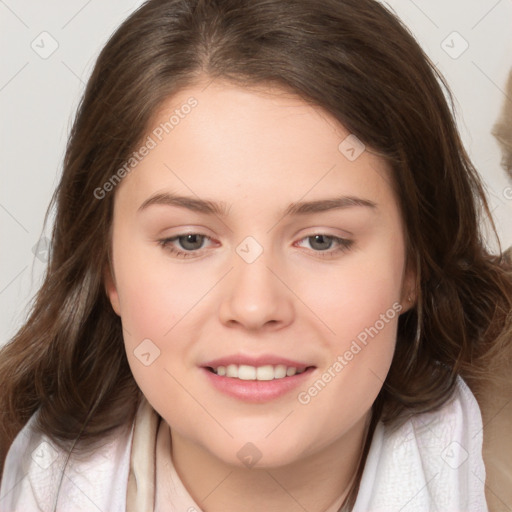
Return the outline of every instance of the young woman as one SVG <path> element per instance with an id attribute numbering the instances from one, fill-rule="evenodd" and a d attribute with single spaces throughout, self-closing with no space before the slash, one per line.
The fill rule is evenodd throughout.
<path id="1" fill-rule="evenodd" d="M 3 461 L 0 510 L 52 510 L 299 511 L 486 511 L 481 413 L 475 397 L 510 343 L 511 267 L 502 256 L 488 253 L 479 227 L 480 213 L 490 215 L 480 179 L 463 148 L 443 92 L 444 82 L 410 34 L 388 10 L 372 0 L 149 0 L 119 28 L 103 50 L 90 79 L 70 137 L 62 179 L 55 196 L 56 214 L 48 273 L 26 324 L 0 354 Z"/>

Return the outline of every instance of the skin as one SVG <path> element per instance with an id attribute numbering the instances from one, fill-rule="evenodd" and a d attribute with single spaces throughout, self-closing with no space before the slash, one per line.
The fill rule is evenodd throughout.
<path id="1" fill-rule="evenodd" d="M 323 511 L 344 497 L 351 482 L 363 444 L 371 407 L 389 370 L 395 346 L 398 314 L 306 405 L 297 401 L 297 393 L 308 389 L 349 347 L 358 334 L 374 324 L 394 304 L 407 311 L 415 277 L 406 268 L 403 225 L 386 163 L 368 149 L 352 162 L 337 147 L 350 133 L 325 111 L 279 89 L 245 88 L 219 81 L 189 87 L 168 99 L 153 119 L 150 132 L 193 96 L 199 102 L 117 187 L 113 219 L 112 272 L 106 272 L 106 287 L 114 310 L 122 318 L 127 355 L 135 379 L 149 402 L 171 427 L 173 463 L 191 495 L 206 512 L 240 511 L 250 502 L 252 511 Z M 237 353 L 253 355 L 273 354 L 306 362 L 316 367 L 304 386 L 266 404 L 247 403 L 213 389 L 200 366 L 209 360 Z M 229 214 L 225 217 L 195 212 L 179 207 L 157 203 L 137 211 L 149 197 L 166 192 L 224 203 Z M 376 207 L 354 206 L 303 215 L 282 215 L 290 203 L 330 198 L 350 195 L 374 202 Z M 210 238 L 199 239 L 188 259 L 171 254 L 169 246 L 184 252 L 194 244 L 176 240 L 163 247 L 159 241 L 186 233 L 198 233 Z M 254 238 L 264 251 L 253 263 L 247 263 L 235 250 L 248 235 Z M 133 354 L 143 339 L 150 339 L 161 354 L 147 367 Z M 249 441 L 261 452 L 261 458 L 253 468 L 246 467 L 236 454 Z M 345 251 L 331 238 L 315 244 L 316 233 L 353 240 Z"/>

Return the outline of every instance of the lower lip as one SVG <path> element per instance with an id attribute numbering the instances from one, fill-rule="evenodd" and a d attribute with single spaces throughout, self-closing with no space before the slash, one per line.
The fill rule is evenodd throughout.
<path id="1" fill-rule="evenodd" d="M 218 390 L 227 395 L 240 400 L 253 403 L 264 403 L 278 398 L 292 391 L 305 382 L 316 368 L 310 367 L 302 373 L 289 377 L 267 381 L 248 380 L 244 380 L 217 375 L 206 368 L 201 368 L 211 384 Z"/>

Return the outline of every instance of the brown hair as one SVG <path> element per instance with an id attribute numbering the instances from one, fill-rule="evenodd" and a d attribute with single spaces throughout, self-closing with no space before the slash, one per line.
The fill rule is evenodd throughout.
<path id="1" fill-rule="evenodd" d="M 69 139 L 62 178 L 51 203 L 57 206 L 48 272 L 25 325 L 0 353 L 0 407 L 3 412 L 0 455 L 3 459 L 11 441 L 30 416 L 39 408 L 38 427 L 58 442 L 80 438 L 84 446 L 132 420 L 141 394 L 130 371 L 124 349 L 121 322 L 111 308 L 104 289 L 103 274 L 108 258 L 114 193 L 95 200 L 94 191 L 114 175 L 145 134 L 152 116 L 164 99 L 202 78 L 223 79 L 244 86 L 263 84 L 278 85 L 323 108 L 390 164 L 406 230 L 408 263 L 417 270 L 416 307 L 400 316 L 395 356 L 389 374 L 374 406 L 374 418 L 393 421 L 402 415 L 436 409 L 452 394 L 457 373 L 477 384 L 492 358 L 509 339 L 512 298 L 510 264 L 487 251 L 478 223 L 483 212 L 491 219 L 481 182 L 462 145 L 444 91 L 454 105 L 445 82 L 410 33 L 390 10 L 373 0 L 149 0 L 123 23 L 101 52 L 85 92 Z"/>

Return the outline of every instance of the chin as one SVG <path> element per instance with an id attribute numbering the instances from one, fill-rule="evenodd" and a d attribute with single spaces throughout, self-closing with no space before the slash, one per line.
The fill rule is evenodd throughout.
<path id="1" fill-rule="evenodd" d="M 212 455 L 226 464 L 239 468 L 256 469 L 274 469 L 292 464 L 297 461 L 299 454 L 303 451 L 298 449 L 297 445 L 289 442 L 284 446 L 282 439 L 277 438 L 274 442 L 268 440 L 260 441 L 243 441 L 231 440 L 221 446 L 204 446 Z"/>

